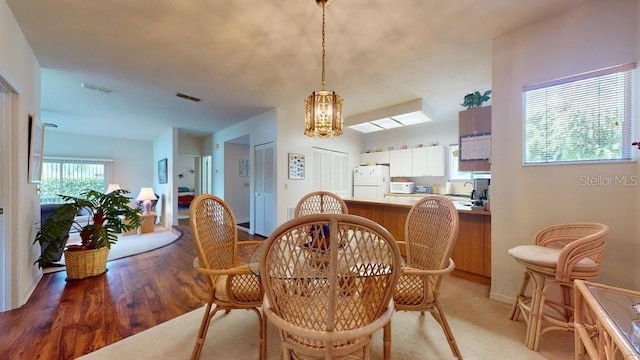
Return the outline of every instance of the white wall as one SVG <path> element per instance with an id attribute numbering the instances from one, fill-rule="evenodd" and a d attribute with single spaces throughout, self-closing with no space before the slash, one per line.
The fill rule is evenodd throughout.
<path id="1" fill-rule="evenodd" d="M 362 133 L 345 127 L 344 132 L 340 137 L 324 139 L 311 138 L 304 135 L 304 108 L 302 102 L 297 100 L 292 107 L 278 108 L 278 143 L 276 155 L 277 163 L 278 189 L 277 200 L 278 208 L 277 223 L 281 224 L 287 220 L 287 207 L 294 207 L 300 198 L 313 190 L 313 147 L 349 153 L 350 168 L 355 168 L 360 162 L 360 154 L 364 146 L 364 137 Z M 304 180 L 288 180 L 288 153 L 305 154 L 306 163 Z M 352 176 L 349 183 L 351 188 Z"/>
<path id="2" fill-rule="evenodd" d="M 534 166 L 523 167 L 522 162 L 522 103 L 521 92 L 523 86 L 617 65 L 638 61 L 638 0 L 621 0 L 595 2 L 566 14 L 528 27 L 494 40 L 493 61 L 492 156 L 492 298 L 511 301 L 517 292 L 523 269 L 506 253 L 509 248 L 524 244 L 531 244 L 536 231 L 551 224 L 576 221 L 594 221 L 608 224 L 611 228 L 599 281 L 616 286 L 639 289 L 640 285 L 638 214 L 639 186 L 582 186 L 581 177 L 632 177 L 638 175 L 638 165 L 634 163 L 617 163 L 590 165 Z M 638 96 L 636 91 L 636 111 Z M 637 113 L 634 120 L 637 125 Z"/>
<path id="3" fill-rule="evenodd" d="M 377 148 L 382 150 L 386 150 L 390 147 L 397 149 L 406 144 L 409 148 L 416 147 L 417 144 L 429 145 L 433 143 L 438 143 L 441 145 L 458 144 L 458 118 L 453 119 L 448 119 L 436 122 L 431 122 L 423 124 L 370 133 L 365 136 L 364 148 L 360 152 L 364 152 L 368 149 L 372 150 Z M 460 110 L 465 110 L 461 106 Z"/>
<path id="4" fill-rule="evenodd" d="M 152 141 L 145 141 L 73 134 L 54 130 L 55 131 L 47 131 L 44 147 L 44 156 L 54 156 L 81 158 L 97 158 L 114 160 L 113 165 L 113 173 L 110 181 L 119 184 L 122 188 L 130 191 L 130 196 L 135 198 L 142 187 L 152 187 L 154 175 L 153 146 Z"/>
<path id="5" fill-rule="evenodd" d="M 253 174 L 254 158 L 254 153 L 253 149 L 258 145 L 273 142 L 277 149 L 276 136 L 276 118 L 278 114 L 276 110 L 272 109 L 242 122 L 214 133 L 211 139 L 211 145 L 205 144 L 203 146 L 204 150 L 210 146 L 212 150 L 213 172 L 213 194 L 227 201 L 229 195 L 225 193 L 225 181 L 226 177 L 225 160 L 225 142 L 247 135 L 250 137 L 249 150 L 249 160 L 251 168 L 250 173 Z M 250 218 L 253 223 L 254 201 L 254 197 L 250 196 Z M 249 189 L 250 194 L 254 194 L 254 183 L 251 181 Z"/>
<path id="6" fill-rule="evenodd" d="M 191 189 L 195 190 L 196 195 L 201 193 L 201 154 L 203 154 L 204 136 L 184 135 L 178 134 L 178 159 L 176 168 L 177 178 L 176 187 L 188 187 Z M 184 176 L 182 178 L 178 177 L 180 173 Z"/>
<path id="7" fill-rule="evenodd" d="M 287 220 L 287 207 L 294 207 L 299 199 L 307 193 L 313 190 L 312 186 L 313 170 L 311 161 L 307 163 L 305 180 L 288 180 L 288 153 L 304 154 L 307 159 L 312 159 L 312 148 L 317 147 L 349 153 L 350 167 L 356 167 L 359 163 L 360 153 L 363 147 L 363 136 L 359 133 L 347 128 L 342 136 L 329 139 L 315 139 L 304 136 L 303 105 L 295 108 L 287 107 L 270 110 L 264 113 L 238 124 L 217 132 L 212 136 L 210 145 L 213 150 L 213 192 L 227 201 L 228 195 L 225 186 L 225 171 L 237 172 L 237 160 L 232 163 L 229 170 L 224 168 L 226 146 L 221 146 L 227 141 L 249 134 L 250 138 L 249 153 L 250 165 L 253 170 L 253 150 L 256 145 L 273 142 L 275 146 L 276 176 L 276 182 L 277 226 Z M 250 218 L 253 219 L 254 205 L 254 198 L 250 195 Z M 255 192 L 251 181 L 249 195 Z M 204 148 L 210 146 L 205 143 Z M 299 101 L 294 103 L 299 106 Z"/>
<path id="8" fill-rule="evenodd" d="M 183 154 L 201 155 L 203 153 L 203 149 L 204 137 L 198 136 L 184 135 L 178 134 L 178 153 Z"/>
<path id="9" fill-rule="evenodd" d="M 377 149 L 386 150 L 390 147 L 396 149 L 400 149 L 402 145 L 406 145 L 410 148 L 416 147 L 419 144 L 427 145 L 438 144 L 444 146 L 445 150 L 445 176 L 441 177 L 421 177 L 409 178 L 418 185 L 427 185 L 429 186 L 438 185 L 441 192 L 445 192 L 445 185 L 448 179 L 449 159 L 449 145 L 458 143 L 458 118 L 454 119 L 449 119 L 417 125 L 370 133 L 365 135 L 365 140 L 364 147 L 361 151 L 373 150 Z M 471 187 L 467 189 L 460 185 L 457 194 L 470 193 Z M 461 110 L 465 110 L 461 106 Z"/>
<path id="10" fill-rule="evenodd" d="M 161 217 L 160 222 L 167 228 L 171 228 L 174 224 L 178 224 L 177 197 L 177 192 L 176 181 L 177 177 L 176 166 L 176 160 L 178 157 L 178 130 L 175 128 L 169 128 L 153 141 L 153 161 L 154 165 L 153 172 L 153 187 L 156 193 L 161 196 L 156 206 L 156 212 Z M 160 184 L 158 178 L 158 161 L 167 158 L 167 183 Z"/>
<path id="11" fill-rule="evenodd" d="M 31 263 L 38 257 L 39 247 L 32 245 L 35 234 L 35 224 L 39 222 L 39 198 L 36 192 L 36 185 L 27 183 L 28 114 L 40 115 L 40 66 L 24 36 L 5 1 L 0 1 L 0 76 L 17 95 L 11 95 L 11 111 L 7 131 L 3 138 L 11 143 L 7 146 L 9 153 L 0 154 L 3 158 L 0 171 L 5 188 L 0 190 L 5 210 L 4 217 L 8 235 L 4 244 L 0 244 L 0 248 L 4 247 L 6 258 L 0 259 L 4 266 L 0 279 L 0 286 L 7 290 L 0 302 L 0 311 L 18 307 L 25 303 L 42 275 L 41 271 Z"/>
<path id="12" fill-rule="evenodd" d="M 239 173 L 239 163 L 240 159 L 249 159 L 251 151 L 249 145 L 225 142 L 224 147 L 225 154 L 224 158 L 225 180 L 224 188 L 225 200 L 229 205 L 233 211 L 238 223 L 246 222 L 250 221 L 250 203 L 251 193 L 250 189 L 251 181 L 251 177 L 241 177 Z M 251 169 L 249 173 L 251 176 Z"/>
<path id="13" fill-rule="evenodd" d="M 199 172 L 199 167 L 200 155 L 184 154 L 180 153 L 177 158 L 176 165 L 176 187 L 188 187 L 191 191 L 198 190 L 197 184 L 199 184 L 198 180 Z M 182 175 L 182 178 L 179 176 Z"/>

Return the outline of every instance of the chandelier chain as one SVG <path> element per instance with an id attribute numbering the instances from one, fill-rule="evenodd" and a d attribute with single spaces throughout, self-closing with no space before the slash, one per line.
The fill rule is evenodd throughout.
<path id="1" fill-rule="evenodd" d="M 322 8 L 322 38 L 321 81 L 322 89 L 318 91 L 313 91 L 305 100 L 305 129 L 304 134 L 311 137 L 320 138 L 328 138 L 338 136 L 342 134 L 343 120 L 342 112 L 343 104 L 343 99 L 335 91 L 326 91 L 326 12 L 325 8 L 331 3 L 331 0 L 315 0 L 316 4 Z"/>
<path id="2" fill-rule="evenodd" d="M 325 8 L 323 5 L 322 10 L 322 70 L 321 77 L 322 89 L 324 92 L 325 88 Z"/>

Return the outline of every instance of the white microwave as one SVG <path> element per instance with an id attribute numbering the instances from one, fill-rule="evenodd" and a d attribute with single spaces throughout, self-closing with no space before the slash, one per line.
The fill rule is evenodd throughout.
<path id="1" fill-rule="evenodd" d="M 390 185 L 390 193 L 392 193 L 409 194 L 414 193 L 414 182 L 391 182 Z"/>

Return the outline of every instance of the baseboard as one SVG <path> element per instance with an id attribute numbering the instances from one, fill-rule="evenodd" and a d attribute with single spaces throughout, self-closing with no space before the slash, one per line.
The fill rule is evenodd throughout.
<path id="1" fill-rule="evenodd" d="M 491 291 L 489 297 L 491 299 L 500 302 L 508 304 L 513 304 L 515 300 L 515 297 L 511 296 L 507 296 L 503 294 L 496 293 Z"/>

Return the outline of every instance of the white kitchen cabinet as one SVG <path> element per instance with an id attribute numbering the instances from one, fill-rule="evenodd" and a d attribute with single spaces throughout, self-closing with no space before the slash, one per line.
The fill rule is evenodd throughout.
<path id="1" fill-rule="evenodd" d="M 436 145 L 438 146 L 433 146 L 425 147 L 427 155 L 427 172 L 428 176 L 445 176 L 445 150 L 443 146 Z"/>
<path id="2" fill-rule="evenodd" d="M 381 151 L 377 152 L 361 153 L 361 165 L 366 165 L 370 163 L 381 164 L 389 164 L 390 160 L 389 151 Z"/>
<path id="3" fill-rule="evenodd" d="M 405 149 L 401 150 L 393 150 L 389 151 L 390 176 L 392 177 L 413 176 L 413 160 L 412 149 Z"/>
<path id="4" fill-rule="evenodd" d="M 444 147 L 438 145 L 418 148 L 399 150 L 393 150 L 389 152 L 390 168 L 390 177 L 414 177 L 437 176 L 445 176 L 445 172 Z"/>
<path id="5" fill-rule="evenodd" d="M 428 169 L 428 154 L 426 146 L 421 148 L 412 148 L 412 176 L 419 177 L 429 176 Z"/>

